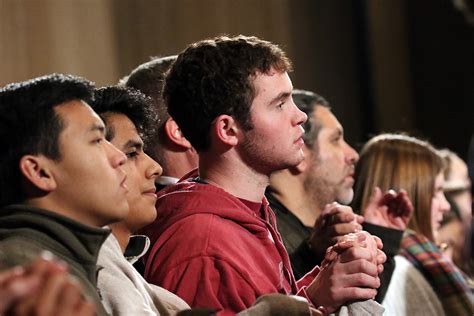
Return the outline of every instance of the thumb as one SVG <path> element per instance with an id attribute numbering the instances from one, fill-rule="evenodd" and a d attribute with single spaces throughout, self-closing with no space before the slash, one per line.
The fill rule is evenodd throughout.
<path id="1" fill-rule="evenodd" d="M 378 206 L 380 203 L 382 199 L 382 193 L 381 189 L 377 186 L 375 186 L 372 191 L 372 193 L 369 200 L 369 204 L 373 204 L 376 206 Z"/>
<path id="2" fill-rule="evenodd" d="M 382 194 L 381 189 L 377 186 L 373 188 L 372 193 L 369 199 L 369 203 L 364 211 L 364 216 L 369 215 L 373 215 L 373 212 L 375 212 L 380 204 L 382 199 Z"/>

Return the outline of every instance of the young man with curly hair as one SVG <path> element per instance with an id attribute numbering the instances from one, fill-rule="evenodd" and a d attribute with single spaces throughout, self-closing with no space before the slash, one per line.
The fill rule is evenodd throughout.
<path id="1" fill-rule="evenodd" d="M 145 277 L 150 281 L 165 287 L 180 296 L 192 306 L 212 307 L 237 312 L 249 307 L 259 296 L 269 293 L 297 294 L 307 298 L 314 306 L 323 306 L 328 312 L 333 312 L 346 302 L 373 298 L 379 285 L 378 273 L 385 256 L 362 248 L 350 247 L 319 273 L 318 267 L 298 282 L 294 278 L 288 256 L 277 230 L 274 215 L 264 197 L 264 192 L 272 172 L 297 165 L 303 160 L 304 131 L 301 126 L 307 118 L 292 101 L 292 85 L 288 73 L 292 70 L 290 61 L 278 46 L 254 37 L 237 36 L 232 38 L 221 37 L 192 44 L 178 56 L 165 80 L 164 97 L 170 114 L 199 154 L 199 169 L 190 178 L 160 192 L 157 203 L 158 219 L 146 229 L 154 244 L 146 260 Z M 371 260 L 377 256 L 378 261 Z"/>

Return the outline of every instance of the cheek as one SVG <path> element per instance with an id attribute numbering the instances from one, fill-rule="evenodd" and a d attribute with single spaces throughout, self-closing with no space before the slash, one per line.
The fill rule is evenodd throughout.
<path id="1" fill-rule="evenodd" d="M 432 215 L 437 215 L 441 212 L 440 207 L 440 201 L 437 199 L 433 199 L 432 202 L 431 211 Z"/>
<path id="2" fill-rule="evenodd" d="M 329 153 L 329 154 L 320 156 L 320 164 L 323 169 L 327 172 L 332 175 L 335 176 L 342 174 L 344 171 L 344 164 L 343 159 L 337 155 L 333 153 Z"/>

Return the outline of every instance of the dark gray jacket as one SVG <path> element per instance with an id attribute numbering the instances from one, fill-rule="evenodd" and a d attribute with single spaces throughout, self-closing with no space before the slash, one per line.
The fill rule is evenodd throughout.
<path id="1" fill-rule="evenodd" d="M 10 267 L 27 263 L 36 257 L 44 250 L 51 251 L 58 259 L 68 263 L 70 273 L 78 279 L 84 288 L 85 294 L 97 304 L 97 315 L 107 315 L 100 301 L 100 296 L 97 290 L 97 258 L 100 247 L 110 233 L 111 230 L 87 226 L 71 219 L 49 211 L 25 205 L 11 205 L 0 210 L 0 264 L 5 267 Z"/>

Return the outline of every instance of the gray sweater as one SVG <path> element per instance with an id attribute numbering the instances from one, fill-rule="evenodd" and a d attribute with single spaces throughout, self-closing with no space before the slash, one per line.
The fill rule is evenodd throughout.
<path id="1" fill-rule="evenodd" d="M 102 268 L 99 274 L 98 281 L 98 285 L 102 295 L 103 303 L 107 311 L 114 315 L 146 315 L 150 316 L 159 315 L 176 315 L 179 311 L 189 309 L 188 304 L 183 300 L 174 294 L 164 289 L 146 282 L 143 278 L 125 258 L 118 242 L 112 233 L 104 243 L 99 254 L 98 265 Z"/>

